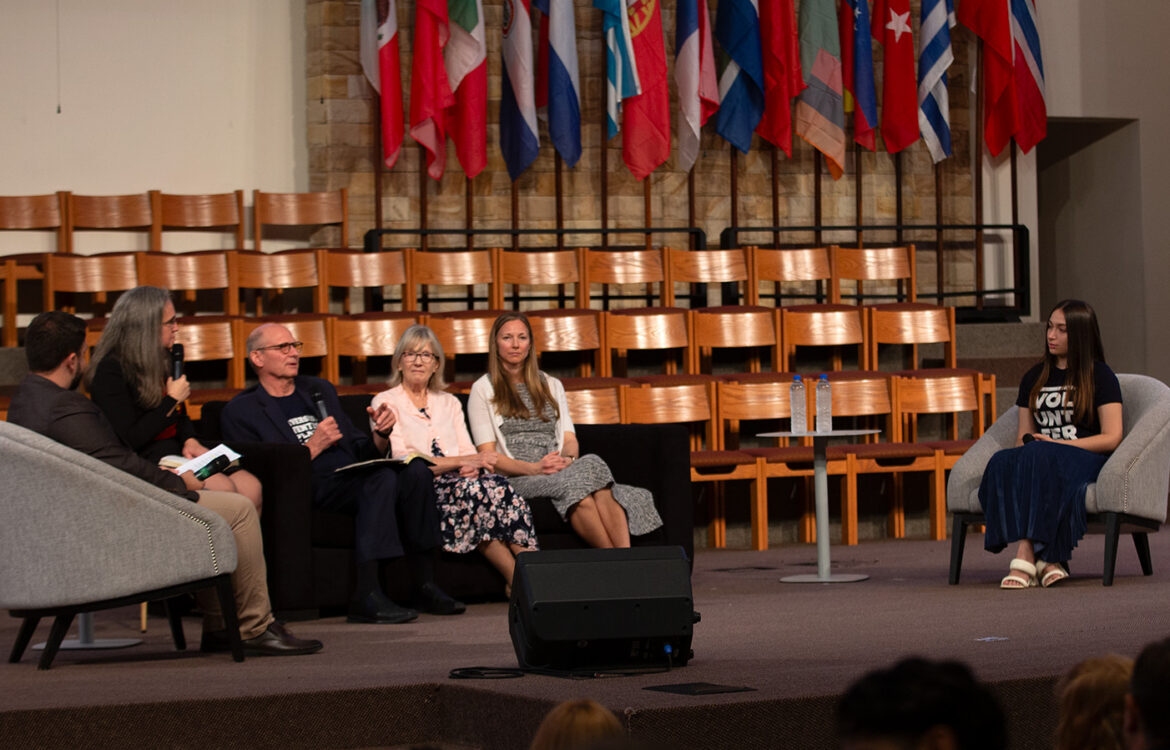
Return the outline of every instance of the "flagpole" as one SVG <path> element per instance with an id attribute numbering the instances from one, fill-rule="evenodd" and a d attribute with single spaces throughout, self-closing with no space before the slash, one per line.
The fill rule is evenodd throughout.
<path id="1" fill-rule="evenodd" d="M 853 143 L 853 148 L 855 160 L 855 209 L 856 221 L 858 228 L 856 232 L 856 236 L 858 248 L 863 248 L 863 233 L 860 227 L 863 223 L 863 186 L 862 179 L 863 175 L 862 154 L 860 144 L 855 140 Z"/>
<path id="2" fill-rule="evenodd" d="M 517 180 L 510 180 L 510 187 L 511 209 L 511 225 L 512 231 L 511 242 L 512 250 L 515 251 L 519 249 L 519 236 L 516 232 L 519 222 L 519 210 L 517 184 Z"/>
<path id="3" fill-rule="evenodd" d="M 778 157 L 779 147 L 772 143 L 771 154 L 771 181 L 772 203 L 772 223 L 774 227 L 778 227 L 780 219 L 779 206 L 779 159 Z M 773 230 L 773 246 L 779 248 L 780 244 L 779 231 Z"/>
<path id="4" fill-rule="evenodd" d="M 382 140 L 381 94 L 377 92 L 376 102 L 373 108 L 374 120 L 374 141 L 373 148 L 375 157 L 374 162 L 374 227 L 379 230 L 383 228 L 383 214 L 382 203 L 385 156 L 382 151 Z M 381 249 L 381 237 L 379 234 L 378 243 L 378 248 Z"/>
<path id="5" fill-rule="evenodd" d="M 474 219 L 474 207 L 472 186 L 473 178 L 469 177 L 465 177 L 465 229 L 469 231 L 466 236 L 466 249 L 471 251 L 474 247 L 474 238 L 471 232 Z"/>
<path id="6" fill-rule="evenodd" d="M 984 235 L 982 227 L 983 221 L 983 163 L 982 159 L 984 138 L 983 109 L 983 101 L 985 81 L 982 74 L 983 54 L 983 43 L 980 39 L 977 43 L 977 58 L 976 62 L 977 78 L 976 103 L 976 130 L 975 137 L 976 141 L 974 190 L 975 200 L 975 222 L 977 226 L 975 246 L 975 284 L 976 294 L 975 307 L 980 311 L 983 307 L 983 255 Z"/>
<path id="7" fill-rule="evenodd" d="M 688 227 L 693 229 L 696 225 L 695 186 L 694 166 L 692 166 L 687 175 L 688 197 Z M 694 250 L 694 233 L 688 233 L 688 248 Z"/>
<path id="8" fill-rule="evenodd" d="M 1011 207 L 1011 221 L 1013 225 L 1019 225 L 1018 201 L 1017 145 L 1014 138 L 1007 143 L 1010 150 Z M 1013 232 L 1013 283 L 1018 286 L 1019 280 L 1023 277 L 1020 273 L 1021 267 L 1021 258 L 1019 250 L 1019 245 Z M 1014 295 L 1017 308 L 1020 304 L 1019 295 Z"/>
<path id="9" fill-rule="evenodd" d="M 730 227 L 733 231 L 738 229 L 738 186 L 737 182 L 738 172 L 738 154 L 736 148 L 729 144 L 730 157 L 729 164 L 730 190 L 731 194 L 730 219 Z M 737 245 L 740 244 L 738 232 L 735 235 Z"/>
<path id="10" fill-rule="evenodd" d="M 895 203 L 896 213 L 896 244 L 902 245 L 903 241 L 903 231 L 902 227 L 904 219 L 903 202 L 903 170 L 902 151 L 898 151 L 894 156 L 895 180 L 896 199 Z M 898 280 L 898 289 L 899 295 L 906 293 L 903 289 L 903 280 Z"/>
<path id="11" fill-rule="evenodd" d="M 606 95 L 603 89 L 603 95 L 602 105 L 599 109 L 600 117 L 600 165 L 601 197 L 601 229 L 605 231 L 608 227 L 608 161 L 607 114 L 605 100 Z M 606 60 L 607 46 L 604 32 L 599 37 L 601 52 L 600 60 Z M 608 233 L 604 231 L 601 234 L 601 246 L 603 250 L 608 249 Z"/>
<path id="12" fill-rule="evenodd" d="M 563 162 L 559 152 L 554 151 L 554 178 L 556 228 L 558 232 L 556 236 L 556 245 L 558 250 L 563 250 L 565 243 L 563 231 L 564 227 L 563 188 Z"/>
<path id="13" fill-rule="evenodd" d="M 652 175 L 647 175 L 643 180 L 644 218 L 644 225 L 647 230 L 645 234 L 645 249 L 649 250 L 652 249 L 652 233 L 649 231 L 652 227 L 652 201 L 650 180 Z"/>
<path id="14" fill-rule="evenodd" d="M 943 260 L 943 231 L 941 226 L 944 222 L 943 207 L 942 161 L 934 163 L 935 191 L 935 201 L 936 223 L 940 227 L 936 229 L 936 283 L 937 301 L 939 305 L 943 304 L 944 298 L 945 280 Z"/>
<path id="15" fill-rule="evenodd" d="M 428 228 L 428 190 L 427 181 L 426 150 L 420 143 L 419 148 L 419 174 L 420 238 L 419 246 L 421 251 L 427 252 L 429 236 L 425 233 Z M 425 287 L 421 293 L 425 295 Z"/>
<path id="16" fill-rule="evenodd" d="M 814 244 L 819 247 L 822 243 L 822 232 L 821 228 L 822 222 L 822 190 L 821 185 L 822 163 L 822 156 L 820 152 L 814 150 L 814 224 L 816 227 L 814 234 Z"/>

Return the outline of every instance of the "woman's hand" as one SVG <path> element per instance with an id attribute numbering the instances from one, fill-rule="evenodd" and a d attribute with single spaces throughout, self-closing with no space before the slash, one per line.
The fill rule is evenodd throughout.
<path id="1" fill-rule="evenodd" d="M 182 449 L 182 454 L 184 458 L 191 459 L 208 452 L 208 448 L 204 446 L 195 438 L 188 438 L 184 443 Z"/>
<path id="2" fill-rule="evenodd" d="M 1034 440 L 1038 441 L 1049 442 L 1056 442 L 1054 439 L 1045 434 L 1037 432 L 1038 433 L 1032 433 Z"/>
<path id="3" fill-rule="evenodd" d="M 571 463 L 571 459 L 566 458 L 562 456 L 559 451 L 554 451 L 542 457 L 539 463 L 540 473 L 545 474 L 554 474 L 559 472 L 565 468 Z"/>
<path id="4" fill-rule="evenodd" d="M 168 378 L 166 382 L 166 393 L 177 402 L 185 401 L 190 395 L 191 389 L 185 374 L 178 379 Z"/>

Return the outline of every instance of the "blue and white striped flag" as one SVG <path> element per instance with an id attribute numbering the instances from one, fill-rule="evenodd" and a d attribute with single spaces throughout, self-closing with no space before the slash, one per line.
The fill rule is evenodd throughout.
<path id="1" fill-rule="evenodd" d="M 716 132 L 745 155 L 749 150 L 753 134 L 764 113 L 764 80 L 759 17 L 757 0 L 721 0 L 716 9 L 715 35 L 728 59 L 719 81 L 720 106 L 716 121 Z"/>
<path id="2" fill-rule="evenodd" d="M 550 140 L 559 154 L 570 167 L 574 166 L 581 156 L 579 78 L 573 0 L 534 0 L 533 5 L 543 13 L 537 80 L 536 102 L 539 116 L 547 120 Z"/>
<path id="3" fill-rule="evenodd" d="M 607 138 L 611 138 L 619 132 L 621 120 L 620 110 L 622 100 L 639 95 L 641 91 L 634 55 L 627 8 L 625 0 L 593 0 L 593 6 L 603 11 L 603 31 L 607 46 L 606 63 L 607 91 L 606 99 L 607 115 Z"/>
<path id="4" fill-rule="evenodd" d="M 935 164 L 952 154 L 949 120 L 949 106 L 946 71 L 954 60 L 949 31 L 956 23 L 952 0 L 922 0 L 918 80 L 918 114 L 920 131 Z"/>

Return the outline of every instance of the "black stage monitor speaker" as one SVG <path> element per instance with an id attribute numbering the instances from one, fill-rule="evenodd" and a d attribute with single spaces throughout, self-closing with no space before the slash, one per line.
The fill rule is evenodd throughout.
<path id="1" fill-rule="evenodd" d="M 509 614 L 509 629 L 519 665 L 523 668 L 588 669 L 639 666 L 684 666 L 691 657 L 692 628 L 698 617 L 693 608 L 689 563 L 681 546 L 622 549 L 591 549 L 526 552 L 517 556 Z"/>

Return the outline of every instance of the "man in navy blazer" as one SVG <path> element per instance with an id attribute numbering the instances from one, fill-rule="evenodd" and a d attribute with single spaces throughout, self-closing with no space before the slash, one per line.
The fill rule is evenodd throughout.
<path id="1" fill-rule="evenodd" d="M 379 585 L 380 561 L 406 555 L 413 580 L 414 606 L 432 614 L 459 614 L 466 608 L 440 590 L 433 580 L 434 563 L 441 541 L 432 474 L 427 464 L 417 460 L 402 468 L 380 465 L 336 473 L 337 468 L 384 455 L 364 433 L 354 427 L 340 405 L 335 388 L 325 379 L 299 375 L 300 342 L 283 326 L 268 323 L 255 329 L 247 339 L 248 358 L 260 381 L 229 401 L 222 414 L 223 437 L 230 441 L 297 443 L 308 448 L 312 464 L 313 501 L 316 508 L 355 515 L 357 582 L 348 613 L 350 622 L 399 623 L 415 619 L 418 612 L 393 603 Z M 379 443 L 385 444 L 395 418 L 388 408 L 368 409 Z"/>

